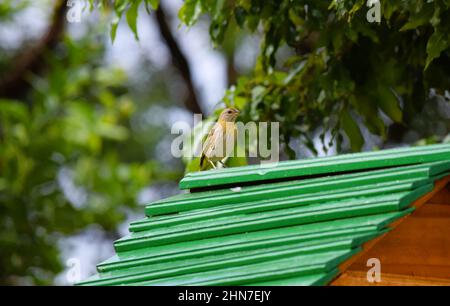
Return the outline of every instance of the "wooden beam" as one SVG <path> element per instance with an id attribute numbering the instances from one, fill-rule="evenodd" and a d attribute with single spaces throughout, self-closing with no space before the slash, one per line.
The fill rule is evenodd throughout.
<path id="1" fill-rule="evenodd" d="M 361 271 L 347 271 L 342 274 L 334 283 L 333 285 L 338 286 L 405 286 L 450 286 L 450 280 L 446 279 L 425 277 L 414 277 L 402 275 L 394 274 L 382 273 L 382 282 L 378 283 L 368 283 L 366 279 L 366 273 Z"/>
<path id="2" fill-rule="evenodd" d="M 450 205 L 450 183 L 449 183 L 439 192 L 430 199 L 429 203 L 433 204 Z"/>

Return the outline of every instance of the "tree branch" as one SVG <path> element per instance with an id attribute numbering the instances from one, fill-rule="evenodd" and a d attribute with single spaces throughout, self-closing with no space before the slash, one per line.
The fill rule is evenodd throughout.
<path id="1" fill-rule="evenodd" d="M 170 52 L 173 64 L 177 68 L 185 83 L 188 91 L 188 94 L 184 101 L 184 105 L 187 109 L 193 113 L 203 114 L 203 112 L 196 94 L 196 91 L 192 80 L 190 68 L 187 60 L 180 48 L 167 23 L 165 12 L 160 4 L 156 12 L 156 20 L 159 27 L 160 33 L 166 44 Z"/>
<path id="2" fill-rule="evenodd" d="M 0 77 L 0 96 L 10 98 L 20 98 L 27 90 L 30 84 L 27 80 L 27 76 L 29 72 L 38 73 L 43 67 L 45 52 L 54 48 L 59 40 L 64 31 L 65 21 L 65 17 L 67 8 L 65 0 L 58 0 L 54 6 L 53 11 L 52 20 L 44 36 L 39 40 L 35 46 L 18 55 L 13 62 L 12 69 Z"/>
<path id="3" fill-rule="evenodd" d="M 238 78 L 238 73 L 234 64 L 234 53 L 228 56 L 227 57 L 227 79 L 228 87 L 235 85 Z"/>

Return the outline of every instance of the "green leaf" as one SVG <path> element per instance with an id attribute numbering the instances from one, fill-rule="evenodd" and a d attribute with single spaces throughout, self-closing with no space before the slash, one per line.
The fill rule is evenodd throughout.
<path id="1" fill-rule="evenodd" d="M 105 138 L 113 140 L 120 141 L 126 140 L 129 136 L 129 134 L 128 130 L 124 127 L 103 122 L 100 122 L 96 127 L 99 135 Z"/>
<path id="2" fill-rule="evenodd" d="M 385 139 L 386 134 L 385 127 L 383 120 L 378 116 L 378 107 L 376 103 L 372 103 L 368 96 L 365 94 L 359 94 L 350 98 L 351 104 L 359 114 L 363 117 L 365 125 L 372 134 L 378 135 Z"/>
<path id="3" fill-rule="evenodd" d="M 111 29 L 110 33 L 111 41 L 114 42 L 115 40 L 116 35 L 119 22 L 120 22 L 120 18 L 119 17 L 115 17 L 112 22 L 111 25 Z"/>
<path id="4" fill-rule="evenodd" d="M 114 9 L 117 15 L 121 15 L 124 11 L 129 3 L 127 0 L 116 0 L 114 3 Z"/>
<path id="5" fill-rule="evenodd" d="M 259 24 L 260 20 L 260 16 L 258 15 L 249 15 L 247 18 L 247 26 L 248 28 L 252 33 L 255 32 Z"/>
<path id="6" fill-rule="evenodd" d="M 237 6 L 234 10 L 234 14 L 236 22 L 241 28 L 244 26 L 245 19 L 247 14 L 244 8 L 240 6 Z"/>
<path id="7" fill-rule="evenodd" d="M 440 56 L 441 52 L 449 48 L 450 46 L 450 41 L 448 32 L 442 32 L 436 29 L 435 30 L 434 32 L 431 36 L 427 43 L 427 47 L 426 48 L 427 52 L 427 56 L 425 68 L 424 70 L 426 70 L 431 62 L 436 58 Z"/>
<path id="8" fill-rule="evenodd" d="M 217 1 L 214 7 L 214 11 L 212 13 L 212 18 L 209 30 L 210 35 L 215 47 L 219 43 L 223 42 L 225 35 L 227 29 L 232 15 L 232 11 L 230 6 L 225 6 L 223 0 Z"/>
<path id="9" fill-rule="evenodd" d="M 434 5 L 430 3 L 427 3 L 421 10 L 415 14 L 411 14 L 409 18 L 407 23 L 404 24 L 400 30 L 400 31 L 404 31 L 414 29 L 425 24 L 429 23 L 431 18 L 432 18 L 434 11 Z"/>
<path id="10" fill-rule="evenodd" d="M 188 26 L 192 26 L 197 20 L 202 12 L 202 8 L 201 1 L 199 0 L 186 0 L 180 10 L 178 15 L 181 21 L 184 23 Z"/>
<path id="11" fill-rule="evenodd" d="M 287 76 L 288 77 L 285 77 L 283 81 L 284 85 L 286 85 L 290 83 L 297 75 L 298 74 L 302 71 L 308 61 L 304 60 L 297 64 L 295 68 L 291 70 Z"/>
<path id="12" fill-rule="evenodd" d="M 133 0 L 133 2 L 127 12 L 126 17 L 127 22 L 130 28 L 133 32 L 135 36 L 136 40 L 140 40 L 139 39 L 137 31 L 137 24 L 138 10 L 142 0 Z"/>
<path id="13" fill-rule="evenodd" d="M 7 118 L 14 118 L 15 120 L 19 120 L 23 122 L 29 121 L 28 120 L 28 111 L 25 104 L 15 100 L 9 100 L 0 98 L 0 123 L 7 120 Z"/>
<path id="14" fill-rule="evenodd" d="M 161 1 L 157 0 L 146 0 L 146 4 L 150 4 L 151 7 L 155 10 L 157 10 L 159 6 L 159 2 Z"/>
<path id="15" fill-rule="evenodd" d="M 118 26 L 121 18 L 127 6 L 128 2 L 125 0 L 117 0 L 114 5 L 115 16 L 111 24 L 111 30 L 110 34 L 112 42 L 114 42 L 116 35 Z"/>
<path id="16" fill-rule="evenodd" d="M 387 87 L 389 86 L 380 85 L 377 90 L 378 96 L 376 97 L 377 103 L 381 110 L 389 117 L 395 122 L 402 122 L 403 115 L 397 99 L 393 92 Z"/>
<path id="17" fill-rule="evenodd" d="M 344 111 L 341 113 L 341 117 L 340 119 L 341 125 L 345 133 L 348 137 L 350 142 L 352 152 L 356 152 L 360 151 L 364 143 L 364 140 L 359 127 L 352 117 L 348 111 Z"/>
<path id="18" fill-rule="evenodd" d="M 248 101 L 248 99 L 240 96 L 238 96 L 234 98 L 234 106 L 239 109 L 241 110 L 244 109 L 244 108 Z"/>
<path id="19" fill-rule="evenodd" d="M 357 12 L 363 8 L 366 3 L 366 1 L 364 0 L 359 0 L 355 2 L 355 3 L 349 12 L 349 17 L 352 18 Z"/>
<path id="20" fill-rule="evenodd" d="M 89 0 L 89 7 L 90 11 L 93 11 L 95 3 L 94 2 L 96 1 L 92 0 Z"/>
<path id="21" fill-rule="evenodd" d="M 255 87 L 254 87 L 251 92 L 252 96 L 252 101 L 255 102 L 260 102 L 264 96 L 266 89 L 264 86 L 259 85 Z"/>

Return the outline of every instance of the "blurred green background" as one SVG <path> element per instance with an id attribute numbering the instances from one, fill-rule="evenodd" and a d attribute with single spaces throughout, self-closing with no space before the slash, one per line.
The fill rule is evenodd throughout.
<path id="1" fill-rule="evenodd" d="M 331 1 L 246 0 L 228 1 L 196 0 L 119 0 L 115 1 L 3 0 L 0 4 L 0 285 L 71 284 L 66 274 L 74 257 L 81 263 L 81 279 L 94 273 L 96 263 L 112 255 L 112 241 L 126 234 L 126 227 L 130 220 L 142 217 L 144 204 L 177 193 L 177 183 L 187 169 L 196 170 L 196 160 L 174 158 L 170 153 L 172 124 L 181 121 L 193 124 L 192 114 L 201 113 L 214 121 L 216 109 L 229 105 L 241 108 L 243 121 L 280 121 L 282 160 L 408 145 L 450 142 L 450 1 L 381 1 L 379 22 L 369 22 L 367 2 L 359 0 Z"/>

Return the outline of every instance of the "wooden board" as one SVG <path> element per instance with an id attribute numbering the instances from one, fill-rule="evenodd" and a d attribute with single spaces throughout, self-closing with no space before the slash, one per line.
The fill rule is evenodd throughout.
<path id="1" fill-rule="evenodd" d="M 360 285 L 364 285 L 368 284 L 365 275 L 369 268 L 366 265 L 368 258 L 378 258 L 381 263 L 381 276 L 393 274 L 396 275 L 395 281 L 387 281 L 384 285 L 399 282 L 401 277 L 404 278 L 400 281 L 408 282 L 416 278 L 432 278 L 450 282 L 450 206 L 438 204 L 425 204 L 407 218 L 350 266 L 345 273 L 333 281 L 332 285 L 349 285 L 354 284 L 357 280 L 352 273 L 363 273 L 365 277 L 360 279 Z"/>
<path id="2" fill-rule="evenodd" d="M 434 204 L 450 205 L 450 183 L 448 184 L 447 184 L 445 188 L 444 188 L 438 193 L 430 199 L 429 203 Z"/>

